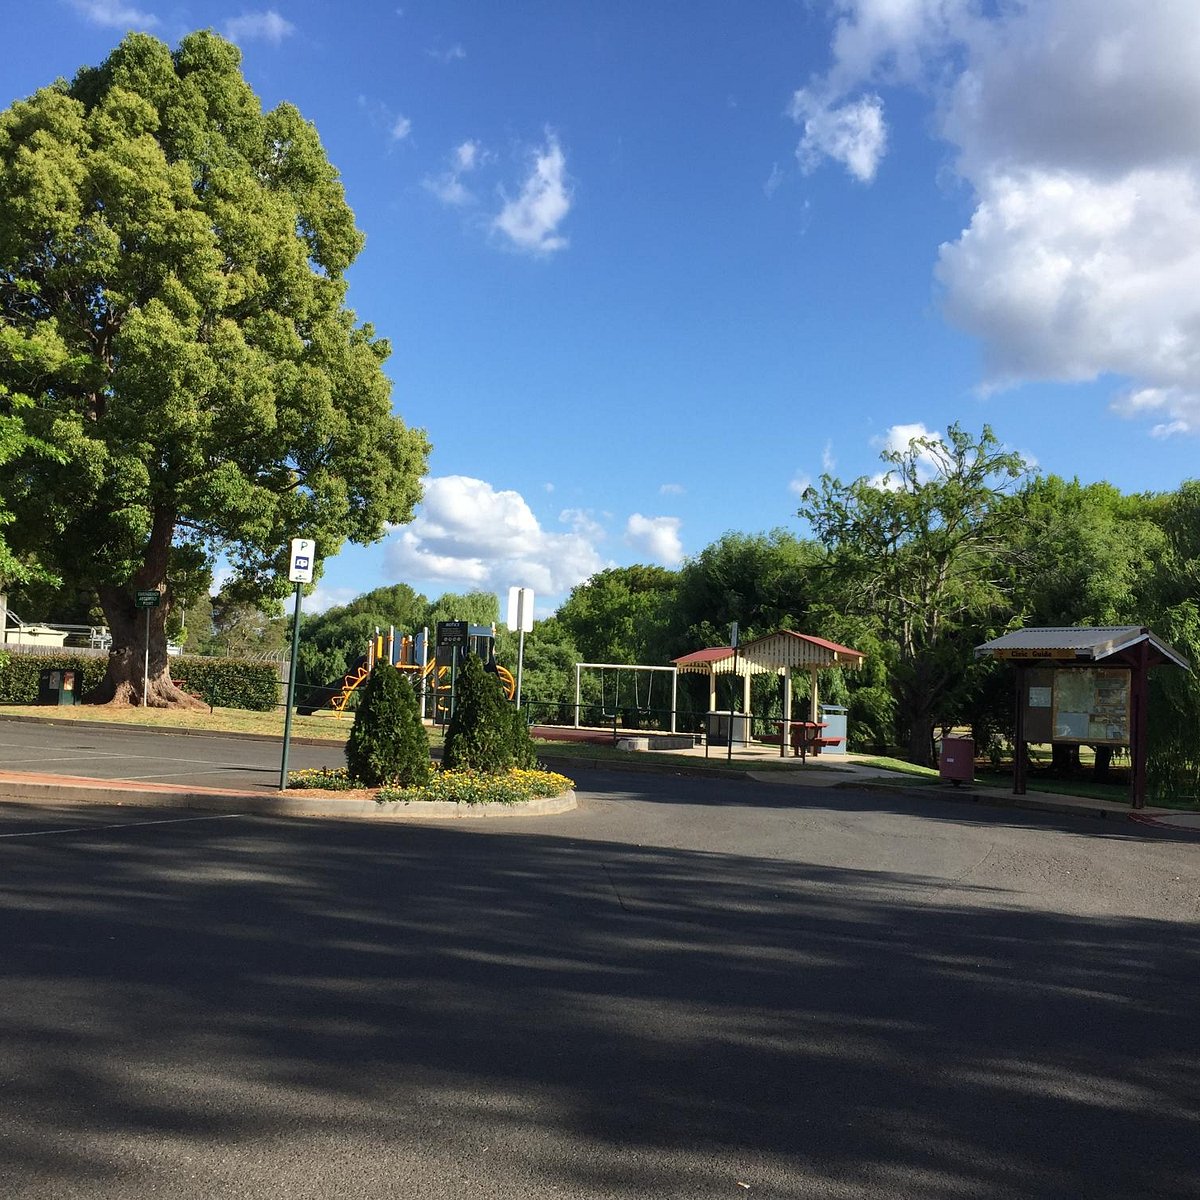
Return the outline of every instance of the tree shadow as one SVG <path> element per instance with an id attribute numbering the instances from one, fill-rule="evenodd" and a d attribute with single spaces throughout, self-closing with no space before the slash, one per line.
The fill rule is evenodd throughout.
<path id="1" fill-rule="evenodd" d="M 1200 1044 L 1194 1013 L 1200 930 L 1179 920 L 1090 920 L 1018 905 L 1003 891 L 959 885 L 947 901 L 944 879 L 534 833 L 244 819 L 3 843 L 0 924 L 5 1125 L 0 1133 L 9 1196 L 130 1194 L 169 1175 L 252 1195 L 495 1195 L 500 1179 L 517 1195 L 703 1197 L 736 1194 L 739 1180 L 766 1196 L 1195 1196 Z"/>

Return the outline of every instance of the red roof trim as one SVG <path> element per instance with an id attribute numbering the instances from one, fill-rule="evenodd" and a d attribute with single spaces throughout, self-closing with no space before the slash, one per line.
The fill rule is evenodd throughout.
<path id="1" fill-rule="evenodd" d="M 732 647 L 713 647 L 693 652 L 671 660 L 676 665 L 711 662 L 726 658 L 732 654 Z"/>

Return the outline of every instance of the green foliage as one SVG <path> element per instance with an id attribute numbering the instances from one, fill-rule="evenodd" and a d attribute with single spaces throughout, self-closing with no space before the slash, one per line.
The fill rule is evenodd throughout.
<path id="1" fill-rule="evenodd" d="M 220 659 L 179 656 L 173 660 L 176 676 L 187 688 L 212 706 L 265 712 L 275 709 L 279 698 L 279 681 L 277 669 L 270 664 L 231 659 Z M 0 663 L 0 704 L 35 704 L 38 696 L 38 676 L 43 669 L 75 669 L 81 672 L 82 694 L 86 695 L 99 686 L 104 679 L 106 663 L 105 658 L 62 651 L 42 654 L 9 654 Z"/>
<path id="2" fill-rule="evenodd" d="M 670 612 L 674 603 L 677 573 L 660 567 L 637 565 L 601 571 L 573 590 L 556 614 L 559 623 L 576 646 L 584 661 L 608 663 L 651 664 L 663 662 L 666 651 L 665 637 Z"/>
<path id="3" fill-rule="evenodd" d="M 671 622 L 675 630 L 669 658 L 701 648 L 728 644 L 730 624 L 738 621 L 740 638 L 745 641 L 783 629 L 813 632 L 809 625 L 813 604 L 819 596 L 817 567 L 826 555 L 818 544 L 799 540 L 784 529 L 764 534 L 727 533 L 681 567 Z"/>
<path id="4" fill-rule="evenodd" d="M 512 710 L 495 675 L 486 671 L 477 655 L 467 654 L 459 665 L 455 689 L 455 707 L 447 730 L 442 762 L 447 769 L 460 770 L 464 769 L 490 773 L 508 770 L 514 765 L 514 740 Z"/>
<path id="5" fill-rule="evenodd" d="M 945 437 L 914 438 L 904 450 L 887 451 L 881 456 L 888 468 L 881 478 L 862 477 L 848 484 L 827 476 L 805 492 L 800 510 L 830 555 L 821 577 L 830 602 L 872 623 L 889 654 L 889 680 L 908 751 L 916 763 L 931 764 L 933 725 L 961 705 L 974 684 L 973 646 L 1010 619 L 1013 603 L 997 563 L 1007 548 L 1016 513 L 1004 500 L 1027 468 L 1019 455 L 1004 450 L 986 425 L 977 440 L 952 424 Z"/>
<path id="6" fill-rule="evenodd" d="M 280 685 L 278 668 L 274 664 L 234 658 L 218 658 L 181 655 L 172 660 L 174 678 L 188 691 L 197 695 L 211 706 L 264 712 L 274 710 L 279 703 Z"/>
<path id="7" fill-rule="evenodd" d="M 346 541 L 374 542 L 388 525 L 410 520 L 428 450 L 426 438 L 392 415 L 389 381 L 381 368 L 390 347 L 345 307 L 346 271 L 364 244 L 314 127 L 286 102 L 267 113 L 242 76 L 238 48 L 208 31 L 185 36 L 175 52 L 146 34 L 130 34 L 99 68 L 83 70 L 70 85 L 54 84 L 0 112 L 0 489 L 9 544 L 0 571 L 29 561 L 98 592 L 119 652 L 111 662 L 130 665 L 137 635 L 131 591 L 158 586 L 165 597 L 151 624 L 152 662 L 160 661 L 169 608 L 194 601 L 196 569 L 223 551 L 233 566 L 239 599 L 286 593 L 286 549 L 292 535 L 312 536 L 325 560 Z"/>
<path id="8" fill-rule="evenodd" d="M 378 663 L 371 672 L 348 739 L 345 751 L 349 776 L 368 787 L 389 784 L 407 787 L 424 785 L 429 775 L 430 767 L 428 736 L 420 717 L 417 700 L 409 683 L 398 670 L 386 663 Z"/>
<path id="9" fill-rule="evenodd" d="M 536 770 L 510 770 L 499 774 L 462 769 L 444 769 L 437 772 L 426 786 L 418 789 L 386 787 L 381 789 L 377 797 L 379 803 L 442 801 L 469 805 L 488 804 L 512 804 L 539 798 L 557 796 L 574 787 L 573 781 L 558 773 Z"/>
<path id="10" fill-rule="evenodd" d="M 68 650 L 43 653 L 7 653 L 0 657 L 0 705 L 32 705 L 37 703 L 40 673 L 47 669 L 72 669 L 80 672 L 81 686 L 78 693 L 85 695 L 102 681 L 105 671 L 105 661 L 102 657 L 73 654 Z"/>
<path id="11" fill-rule="evenodd" d="M 525 713 L 514 705 L 508 705 L 512 726 L 511 742 L 513 761 L 513 766 L 519 769 L 533 770 L 538 766 L 538 760 L 536 747 L 530 735 Z"/>

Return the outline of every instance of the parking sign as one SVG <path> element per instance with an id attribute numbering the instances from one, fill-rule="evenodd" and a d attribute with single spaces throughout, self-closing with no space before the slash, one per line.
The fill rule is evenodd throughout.
<path id="1" fill-rule="evenodd" d="M 313 567 L 315 556 L 315 542 L 310 539 L 293 539 L 291 543 L 289 581 L 293 583 L 311 583 L 313 578 Z"/>

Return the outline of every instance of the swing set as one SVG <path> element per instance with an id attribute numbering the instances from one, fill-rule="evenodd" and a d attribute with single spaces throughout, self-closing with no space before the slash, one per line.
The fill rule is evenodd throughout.
<path id="1" fill-rule="evenodd" d="M 633 710 L 643 717 L 653 712 L 654 672 L 664 672 L 670 675 L 670 732 L 676 732 L 677 682 L 677 668 L 623 664 L 587 663 L 575 663 L 576 685 L 575 689 L 574 728 L 580 728 L 581 694 L 581 673 L 583 669 L 600 671 L 601 693 L 601 716 L 606 721 L 616 721 L 621 713 L 621 672 L 632 673 Z M 615 673 L 611 693 L 611 706 L 606 680 L 608 672 Z M 638 673 L 647 673 L 643 696 L 642 682 Z"/>

